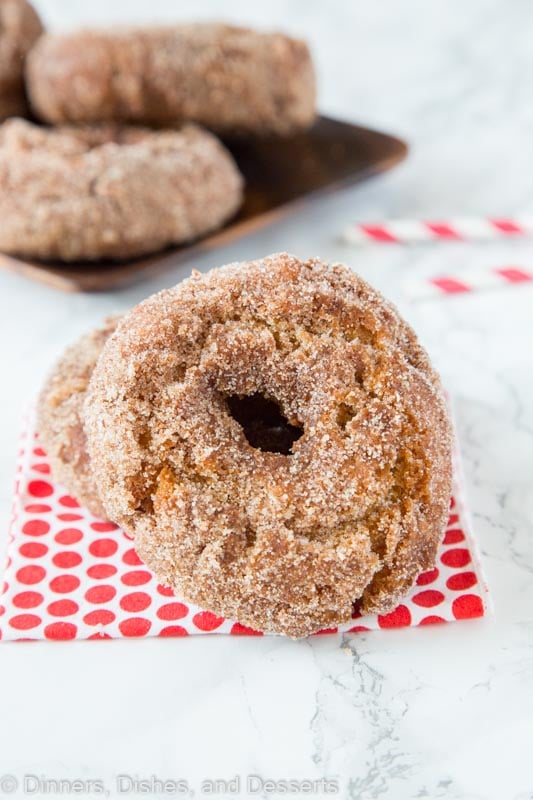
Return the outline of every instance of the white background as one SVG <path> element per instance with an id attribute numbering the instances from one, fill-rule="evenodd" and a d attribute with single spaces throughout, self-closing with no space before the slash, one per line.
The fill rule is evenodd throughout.
<path id="1" fill-rule="evenodd" d="M 347 222 L 400 216 L 438 218 L 465 213 L 511 214 L 533 209 L 533 5 L 527 0 L 384 0 L 380 2 L 300 0 L 174 2 L 162 0 L 41 0 L 36 4 L 51 28 L 129 21 L 219 18 L 288 30 L 310 39 L 320 76 L 320 107 L 324 112 L 400 134 L 412 145 L 409 159 L 393 172 L 315 205 L 285 222 L 179 268 L 150 283 L 112 294 L 67 296 L 7 274 L 0 274 L 2 397 L 0 468 L 1 546 L 5 540 L 20 414 L 61 349 L 109 312 L 125 309 L 145 296 L 188 275 L 193 266 L 200 269 L 281 250 L 348 262 L 401 307 L 428 349 L 454 399 L 471 508 L 496 611 L 492 620 L 356 635 L 343 643 L 335 636 L 294 643 L 276 638 L 199 637 L 174 640 L 17 644 L 0 645 L 0 773 L 96 778 L 110 781 L 120 772 L 191 780 L 258 773 L 265 777 L 340 778 L 343 796 L 355 798 L 455 798 L 463 800 L 523 800 L 533 797 L 533 489 L 533 286 L 432 301 L 410 307 L 403 294 L 405 283 L 417 277 L 511 264 L 533 267 L 533 243 L 443 244 L 407 249 L 385 246 L 356 250 L 340 243 L 337 236 Z"/>

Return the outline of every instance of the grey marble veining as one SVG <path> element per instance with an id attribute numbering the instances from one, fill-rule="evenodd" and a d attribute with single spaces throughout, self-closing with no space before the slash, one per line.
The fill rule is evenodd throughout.
<path id="1" fill-rule="evenodd" d="M 231 0 L 184 4 L 170 1 L 35 0 L 49 24 L 58 27 L 132 20 L 220 17 L 303 33 L 312 43 L 320 73 L 321 108 L 328 113 L 398 133 L 412 145 L 409 159 L 393 172 L 321 202 L 287 220 L 145 284 L 113 294 L 66 296 L 8 274 L 0 274 L 0 316 L 3 378 L 0 465 L 0 546 L 5 542 L 20 411 L 35 392 L 51 362 L 66 344 L 111 311 L 124 310 L 151 292 L 184 278 L 191 270 L 282 250 L 347 262 L 394 301 L 417 330 L 452 395 L 464 464 L 467 493 L 495 609 L 494 618 L 440 626 L 290 642 L 275 638 L 198 637 L 189 640 L 13 645 L 0 647 L 0 773 L 103 778 L 113 794 L 116 774 L 187 778 L 196 788 L 204 778 L 260 775 L 265 778 L 338 779 L 340 796 L 359 800 L 424 798 L 458 800 L 526 800 L 533 797 L 533 396 L 533 285 L 410 305 L 403 290 L 407 279 L 502 264 L 533 266 L 533 241 L 354 249 L 340 243 L 339 234 L 349 221 L 415 216 L 435 218 L 453 214 L 508 214 L 533 209 L 533 7 L 529 0 L 412 0 L 365 3 L 348 0 L 272 0 L 264 4 Z"/>

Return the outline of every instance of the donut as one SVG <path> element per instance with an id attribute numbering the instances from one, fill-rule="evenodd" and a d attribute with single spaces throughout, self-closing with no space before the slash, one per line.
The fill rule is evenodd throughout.
<path id="1" fill-rule="evenodd" d="M 150 131 L 146 129 L 110 126 L 44 129 L 21 120 L 10 120 L 0 127 L 0 250 L 21 256 L 67 261 L 128 258 L 159 250 L 169 245 L 191 240 L 219 227 L 234 214 L 242 200 L 242 179 L 230 154 L 211 133 L 189 125 L 175 131 Z"/>
<path id="2" fill-rule="evenodd" d="M 188 601 L 261 630 L 297 638 L 350 619 L 355 600 L 364 612 L 389 612 L 413 584 L 418 574 L 434 565 L 436 550 L 446 524 L 451 490 L 451 429 L 438 377 L 416 337 L 391 304 L 346 267 L 280 254 L 252 262 L 232 264 L 186 281 L 147 299 L 127 314 L 107 342 L 92 375 L 84 407 L 87 443 L 98 491 L 108 515 L 132 532 L 139 554 L 162 582 Z"/>
<path id="3" fill-rule="evenodd" d="M 43 31 L 43 26 L 38 15 L 32 6 L 25 0 L 0 0 L 0 120 L 12 115 L 24 113 L 27 109 L 25 98 L 23 72 L 24 74 L 24 60 L 29 50 Z"/>
<path id="4" fill-rule="evenodd" d="M 310 54 L 305 42 L 277 33 L 261 33 L 249 29 L 221 24 L 186 24 L 173 27 L 80 32 L 45 35 L 33 50 L 27 64 L 26 79 L 31 105 L 38 116 L 51 123 L 111 121 L 166 124 L 177 121 L 194 121 L 220 133 L 285 134 L 310 127 L 315 118 L 315 78 Z"/>
<path id="5" fill-rule="evenodd" d="M 67 489 L 69 493 L 96 516 L 104 518 L 106 513 L 99 499 L 87 452 L 84 425 L 83 407 L 89 380 L 105 343 L 116 327 L 119 317 L 110 317 L 101 327 L 85 335 L 65 351 L 52 370 L 42 390 L 37 404 L 36 425 L 40 440 L 51 463 L 53 477 Z"/>

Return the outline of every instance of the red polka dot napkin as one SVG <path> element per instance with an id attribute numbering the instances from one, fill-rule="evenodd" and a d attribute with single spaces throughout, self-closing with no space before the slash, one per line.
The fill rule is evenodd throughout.
<path id="1" fill-rule="evenodd" d="M 56 640 L 159 636 L 178 636 L 207 633 L 262 635 L 256 631 L 180 600 L 171 590 L 159 584 L 153 574 L 138 557 L 130 537 L 114 524 L 95 518 L 51 479 L 49 462 L 34 433 L 30 431 L 23 436 L 17 468 L 17 476 L 3 588 L 0 592 L 0 638 L 4 640 L 50 639 Z M 362 617 L 355 611 L 351 622 L 321 633 L 332 633 L 429 624 L 483 616 L 488 611 L 488 598 L 460 488 L 459 474 L 457 470 L 447 532 L 438 553 L 437 566 L 419 577 L 411 593 L 393 612 L 386 615 Z"/>

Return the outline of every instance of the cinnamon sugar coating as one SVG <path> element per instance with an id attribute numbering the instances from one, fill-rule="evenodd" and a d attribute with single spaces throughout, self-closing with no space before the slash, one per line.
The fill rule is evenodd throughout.
<path id="1" fill-rule="evenodd" d="M 70 493 L 96 516 L 105 517 L 105 512 L 99 498 L 93 478 L 87 450 L 84 430 L 83 407 L 89 380 L 105 343 L 116 327 L 119 317 L 112 317 L 106 321 L 102 327 L 87 334 L 65 351 L 52 370 L 40 395 L 37 410 L 37 430 L 50 461 L 54 478 L 65 486 Z"/>
<path id="2" fill-rule="evenodd" d="M 26 55 L 43 30 L 39 16 L 30 4 L 24 0 L 0 0 L 0 120 L 17 113 L 23 113 L 26 109 L 23 74 Z"/>
<path id="3" fill-rule="evenodd" d="M 230 154 L 211 133 L 191 125 L 172 131 L 151 131 L 146 129 L 108 125 L 91 127 L 47 129 L 16 119 L 0 125 L 0 250 L 18 255 L 65 261 L 126 258 L 156 251 L 169 245 L 191 240 L 220 226 L 235 213 L 242 200 L 242 178 Z"/>
<path id="4" fill-rule="evenodd" d="M 27 86 L 33 108 L 40 117 L 52 123 L 113 121 L 148 123 L 170 123 L 187 120 L 196 122 L 221 133 L 286 133 L 308 127 L 315 118 L 315 80 L 311 58 L 305 42 L 277 33 L 262 33 L 239 27 L 212 23 L 208 24 L 187 24 L 170 27 L 93 31 L 46 35 L 32 52 L 27 65 Z"/>
<path id="5" fill-rule="evenodd" d="M 431 567 L 446 523 L 451 489 L 451 430 L 438 379 L 416 337 L 391 304 L 346 267 L 279 254 L 257 261 L 230 265 L 192 278 L 141 303 L 125 317 L 105 346 L 90 383 L 85 407 L 86 435 L 99 493 L 109 516 L 133 533 L 139 554 L 161 579 L 185 599 L 264 631 L 300 637 L 350 619 L 353 601 L 360 600 L 362 612 L 389 612 L 412 585 L 418 573 Z M 244 430 L 229 410 L 234 398 L 258 396 L 277 403 L 288 424 L 301 431 L 288 455 L 251 446 Z"/>

